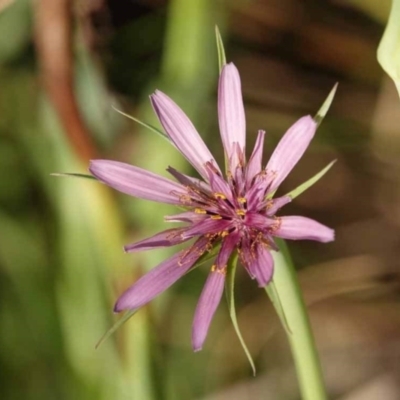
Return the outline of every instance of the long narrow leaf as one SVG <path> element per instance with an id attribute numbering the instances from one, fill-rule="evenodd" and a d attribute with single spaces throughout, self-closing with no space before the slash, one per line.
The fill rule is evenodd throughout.
<path id="1" fill-rule="evenodd" d="M 311 178 L 287 194 L 286 196 L 290 196 L 293 199 L 297 197 L 312 186 L 317 182 L 329 171 L 331 167 L 335 164 L 336 160 L 334 160 L 330 163 L 323 169 Z"/>
<path id="2" fill-rule="evenodd" d="M 216 39 L 218 55 L 219 71 L 221 73 L 223 67 L 226 63 L 226 59 L 223 41 L 219 31 L 218 26 L 216 26 L 215 29 Z"/>
<path id="3" fill-rule="evenodd" d="M 228 266 L 228 272 L 226 282 L 226 293 L 229 311 L 230 316 L 236 333 L 244 351 L 247 357 L 253 371 L 253 375 L 256 376 L 256 370 L 254 362 L 251 355 L 241 334 L 237 319 L 234 298 L 234 282 L 238 258 L 236 253 L 231 259 Z"/>
<path id="4" fill-rule="evenodd" d="M 162 137 L 164 139 L 171 143 L 170 140 L 166 134 L 159 129 L 151 125 L 141 121 L 138 119 L 130 115 L 125 113 L 114 106 L 112 106 L 113 109 L 122 115 L 130 119 L 143 126 Z"/>
<path id="5" fill-rule="evenodd" d="M 317 122 L 318 126 L 322 121 L 326 115 L 333 101 L 338 85 L 338 83 L 336 83 L 330 92 L 328 96 L 319 110 L 313 119 Z"/>
<path id="6" fill-rule="evenodd" d="M 139 310 L 137 309 L 132 309 L 134 310 L 129 310 L 125 312 L 123 316 L 115 322 L 112 326 L 100 339 L 95 346 L 96 349 L 100 347 L 102 343 L 103 343 L 114 333 L 126 322 Z"/>
<path id="7" fill-rule="evenodd" d="M 290 327 L 283 309 L 281 300 L 280 299 L 279 294 L 273 281 L 271 281 L 265 288 L 266 291 L 271 301 L 272 302 L 281 322 L 288 335 L 292 334 Z"/>
<path id="8" fill-rule="evenodd" d="M 94 176 L 90 175 L 83 174 L 77 173 L 53 173 L 49 174 L 52 176 L 63 177 L 82 178 L 84 179 L 97 180 Z"/>

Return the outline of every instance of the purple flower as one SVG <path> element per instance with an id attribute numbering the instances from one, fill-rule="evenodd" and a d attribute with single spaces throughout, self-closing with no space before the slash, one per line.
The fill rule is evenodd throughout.
<path id="1" fill-rule="evenodd" d="M 315 133 L 317 124 L 310 116 L 302 117 L 285 133 L 266 166 L 262 168 L 262 156 L 265 131 L 259 131 L 253 151 L 247 162 L 245 157 L 246 125 L 239 73 L 233 63 L 223 66 L 219 81 L 218 102 L 219 126 L 228 168 L 225 178 L 215 160 L 188 117 L 166 94 L 156 91 L 150 98 L 155 111 L 170 140 L 199 173 L 202 179 L 187 176 L 170 167 L 168 171 L 176 182 L 136 167 L 115 161 L 95 160 L 91 162 L 90 171 L 98 180 L 120 191 L 139 198 L 178 205 L 186 211 L 164 218 L 171 222 L 184 222 L 185 226 L 166 230 L 151 237 L 125 247 L 126 252 L 132 252 L 175 245 L 194 239 L 193 243 L 162 263 L 142 277 L 124 292 L 115 305 L 115 312 L 130 309 L 136 309 L 146 304 L 188 272 L 202 255 L 219 245 L 219 252 L 209 274 L 195 312 L 192 334 L 192 344 L 195 351 L 201 350 L 213 316 L 222 297 L 228 261 L 234 251 L 238 252 L 240 261 L 251 277 L 257 281 L 260 287 L 264 287 L 272 280 L 274 265 L 271 250 L 278 250 L 273 237 L 296 240 L 305 239 L 327 242 L 334 240 L 334 230 L 308 218 L 299 216 L 276 216 L 281 207 L 292 200 L 289 196 L 273 198 L 274 193 L 304 153 Z"/>

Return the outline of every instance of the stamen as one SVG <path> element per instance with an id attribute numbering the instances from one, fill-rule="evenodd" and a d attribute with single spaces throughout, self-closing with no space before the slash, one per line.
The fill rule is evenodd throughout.
<path id="1" fill-rule="evenodd" d="M 246 215 L 246 211 L 245 210 L 237 209 L 236 212 L 237 215 L 242 217 Z"/>
<path id="2" fill-rule="evenodd" d="M 214 220 L 219 220 L 223 218 L 219 215 L 211 215 L 211 217 L 210 218 Z"/>
<path id="3" fill-rule="evenodd" d="M 227 231 L 222 231 L 220 234 L 221 237 L 223 238 L 229 235 L 229 232 Z"/>
<path id="4" fill-rule="evenodd" d="M 217 199 L 226 200 L 226 196 L 224 194 L 220 193 L 214 193 L 214 197 Z"/>
<path id="5" fill-rule="evenodd" d="M 277 231 L 280 227 L 282 222 L 282 218 L 280 217 L 273 217 L 275 218 L 275 222 L 271 225 L 269 229 L 272 234 Z"/>
<path id="6" fill-rule="evenodd" d="M 266 210 L 268 210 L 273 206 L 273 202 L 272 200 L 268 200 L 266 203 L 266 207 L 265 205 Z"/>
<path id="7" fill-rule="evenodd" d="M 244 197 L 238 197 L 237 199 L 240 204 L 245 204 L 247 201 L 248 200 Z"/>
<path id="8" fill-rule="evenodd" d="M 192 198 L 189 196 L 185 194 L 184 194 L 179 197 L 179 200 L 181 203 L 190 205 L 192 202 Z"/>
<path id="9" fill-rule="evenodd" d="M 219 274 L 224 275 L 226 275 L 227 271 L 227 267 L 225 266 L 221 268 L 219 268 L 215 265 L 214 264 L 211 268 L 211 272 L 221 273 Z"/>
<path id="10" fill-rule="evenodd" d="M 196 214 L 207 214 L 207 211 L 203 209 L 197 208 L 194 210 Z"/>

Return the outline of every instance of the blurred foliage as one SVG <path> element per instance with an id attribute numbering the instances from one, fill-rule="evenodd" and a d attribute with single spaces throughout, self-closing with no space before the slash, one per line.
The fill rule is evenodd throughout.
<path id="1" fill-rule="evenodd" d="M 340 81 L 337 96 L 308 153 L 281 189 L 287 193 L 335 159 L 339 159 L 328 175 L 288 206 L 287 213 L 311 216 L 335 228 L 337 241 L 327 246 L 314 243 L 289 244 L 308 303 L 331 396 L 345 400 L 384 398 L 388 400 L 399 398 L 398 372 L 399 302 L 399 140 L 400 112 L 396 90 L 388 84 L 374 56 L 386 22 L 382 15 L 386 2 L 263 0 L 226 2 L 170 0 L 126 1 L 76 1 L 65 16 L 71 23 L 69 35 L 72 43 L 74 92 L 84 125 L 101 157 L 127 161 L 164 175 L 167 165 L 192 172 L 171 145 L 112 110 L 112 104 L 158 127 L 147 98 L 156 87 L 168 93 L 188 113 L 219 160 L 223 161 L 217 126 L 216 99 L 218 60 L 213 27 L 218 22 L 225 43 L 228 61 L 234 61 L 241 73 L 249 138 L 247 149 L 251 149 L 258 129 L 267 129 L 265 161 L 284 131 L 301 115 L 315 113 L 335 82 Z M 168 250 L 125 256 L 122 245 L 162 229 L 163 215 L 174 213 L 171 207 L 156 205 L 111 192 L 96 182 L 49 176 L 53 172 L 86 173 L 88 161 L 80 156 L 44 83 L 48 74 L 37 48 L 37 2 L 17 0 L 0 9 L 0 367 L 0 399 L 124 399 L 297 399 L 298 391 L 288 346 L 278 320 L 264 294 L 239 269 L 235 284 L 238 321 L 259 373 L 254 379 L 230 321 L 226 304 L 221 305 L 202 353 L 193 354 L 190 347 L 190 325 L 207 270 L 200 267 L 139 313 L 96 351 L 93 346 L 113 322 L 112 303 L 127 286 L 168 254 Z"/>

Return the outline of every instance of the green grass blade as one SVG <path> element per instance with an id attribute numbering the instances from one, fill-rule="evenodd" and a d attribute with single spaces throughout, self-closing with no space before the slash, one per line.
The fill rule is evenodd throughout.
<path id="1" fill-rule="evenodd" d="M 338 83 L 336 83 L 330 92 L 320 109 L 317 113 L 314 118 L 315 122 L 319 125 L 322 121 L 326 115 L 333 101 L 338 85 Z"/>
<path id="2" fill-rule="evenodd" d="M 122 115 L 132 120 L 146 128 L 157 134 L 170 143 L 171 143 L 169 137 L 163 132 L 159 129 L 151 125 L 141 121 L 138 119 L 130 115 L 125 113 L 114 106 L 112 106 L 113 109 Z"/>
<path id="3" fill-rule="evenodd" d="M 312 186 L 317 182 L 329 171 L 331 167 L 335 164 L 336 160 L 334 160 L 330 163 L 323 169 L 311 178 L 287 194 L 285 196 L 289 196 L 293 199 L 297 197 Z"/>
<path id="4" fill-rule="evenodd" d="M 49 175 L 53 176 L 62 177 L 83 178 L 84 179 L 97 180 L 94 176 L 85 174 L 75 173 L 52 173 Z"/>
<path id="5" fill-rule="evenodd" d="M 280 299 L 279 294 L 273 281 L 271 281 L 265 288 L 266 291 L 270 299 L 273 304 L 275 309 L 286 332 L 289 336 L 292 333 L 289 326 L 286 316 L 283 309 L 281 300 Z"/>
<path id="6" fill-rule="evenodd" d="M 124 314 L 119 320 L 115 322 L 112 326 L 100 339 L 95 346 L 96 350 L 97 349 L 111 336 L 126 322 L 139 310 L 137 309 L 133 309 L 135 310 L 129 310 L 126 312 Z"/>
<path id="7" fill-rule="evenodd" d="M 216 39 L 218 55 L 219 71 L 221 73 L 223 67 L 226 63 L 226 59 L 223 41 L 219 30 L 217 25 L 215 28 Z"/>
<path id="8" fill-rule="evenodd" d="M 251 355 L 241 334 L 237 319 L 234 298 L 234 282 L 237 264 L 237 254 L 231 258 L 228 266 L 228 270 L 226 282 L 226 293 L 229 311 L 230 316 L 236 333 L 243 349 L 247 357 L 252 369 L 254 377 L 256 374 L 256 370 L 254 362 Z"/>

